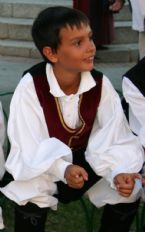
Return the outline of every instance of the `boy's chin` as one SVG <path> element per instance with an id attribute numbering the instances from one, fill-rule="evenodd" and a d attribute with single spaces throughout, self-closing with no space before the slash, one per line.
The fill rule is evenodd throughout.
<path id="1" fill-rule="evenodd" d="M 87 69 L 83 71 L 92 71 L 90 70 L 94 69 L 94 65 L 90 65 L 90 67 L 86 68 Z"/>

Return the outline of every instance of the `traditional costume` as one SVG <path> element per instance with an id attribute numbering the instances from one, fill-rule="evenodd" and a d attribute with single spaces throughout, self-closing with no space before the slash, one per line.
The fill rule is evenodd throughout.
<path id="1" fill-rule="evenodd" d="M 142 59 L 142 60 L 127 72 L 124 74 L 123 79 L 123 85 L 122 85 L 124 97 L 129 105 L 129 123 L 132 130 L 139 138 L 141 143 L 145 148 L 145 58 Z"/>
<path id="2" fill-rule="evenodd" d="M 123 113 L 119 97 L 107 77 L 98 71 L 84 72 L 81 75 L 81 81 L 77 94 L 66 95 L 61 89 L 54 74 L 52 66 L 50 64 L 43 62 L 26 71 L 24 76 L 17 87 L 13 96 L 10 108 L 10 114 L 8 126 L 8 133 L 11 144 L 11 150 L 6 163 L 6 170 L 13 175 L 14 180 L 4 187 L 0 189 L 6 196 L 21 206 L 16 206 L 16 225 L 15 232 L 17 232 L 22 218 L 30 218 L 31 223 L 38 219 L 38 231 L 44 231 L 44 227 L 40 228 L 46 219 L 47 209 L 49 207 L 53 209 L 57 208 L 58 201 L 67 202 L 78 199 L 86 192 L 91 202 L 98 207 L 108 204 L 112 205 L 120 203 L 132 203 L 127 205 L 127 207 L 133 207 L 137 198 L 139 198 L 141 186 L 139 181 L 136 181 L 134 190 L 130 197 L 125 198 L 119 195 L 114 184 L 114 177 L 120 173 L 132 173 L 141 171 L 144 160 L 144 156 L 142 148 L 138 140 L 131 132 Z M 78 164 L 86 169 L 89 175 L 89 179 L 81 190 L 73 190 L 67 186 L 64 174 L 66 167 L 73 163 Z M 120 218 L 120 212 L 117 208 L 112 214 L 112 221 L 117 209 Z M 21 230 L 25 231 L 25 225 L 23 225 Z M 29 226 L 31 232 L 34 225 Z M 129 217 L 134 215 L 136 211 L 132 211 L 133 213 Z M 124 224 L 120 222 L 121 229 Z M 107 222 L 102 225 L 108 226 Z"/>

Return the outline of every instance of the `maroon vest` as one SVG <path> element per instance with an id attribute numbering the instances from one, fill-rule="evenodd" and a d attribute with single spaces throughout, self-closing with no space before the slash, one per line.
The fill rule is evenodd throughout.
<path id="1" fill-rule="evenodd" d="M 81 122 L 81 126 L 76 129 L 69 128 L 65 123 L 59 105 L 58 98 L 54 97 L 50 92 L 50 90 L 46 75 L 46 64 L 47 63 L 43 62 L 39 64 L 26 71 L 31 73 L 34 83 L 37 95 L 44 112 L 46 122 L 50 137 L 55 137 L 57 138 L 69 146 L 73 150 L 77 150 L 83 148 L 87 146 L 88 140 L 94 121 L 101 96 L 102 77 L 103 75 L 99 72 L 92 69 L 91 73 L 94 78 L 96 82 L 96 86 L 90 90 L 84 93 L 80 96 L 79 109 L 79 115 Z"/>

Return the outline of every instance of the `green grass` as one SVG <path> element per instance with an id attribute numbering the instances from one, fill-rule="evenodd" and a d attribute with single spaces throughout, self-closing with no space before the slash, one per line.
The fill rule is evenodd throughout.
<path id="1" fill-rule="evenodd" d="M 77 201 L 69 204 L 63 204 L 59 203 L 58 210 L 56 211 L 49 210 L 48 215 L 46 226 L 46 232 L 75 232 L 73 231 L 80 232 L 86 232 L 87 225 L 86 222 L 86 215 L 83 207 L 81 201 Z M 1 231 L 5 232 L 15 232 L 13 231 L 14 217 L 14 203 L 9 200 L 5 198 L 3 199 L 5 199 L 2 203 L 4 222 L 6 228 Z M 94 227 L 96 232 L 99 227 L 100 218 L 102 213 L 102 209 L 96 209 L 94 206 L 92 209 L 92 206 L 87 199 L 85 199 L 85 203 L 87 206 L 88 211 L 89 215 L 93 221 Z M 93 208 L 93 213 L 92 211 Z"/>
<path id="2" fill-rule="evenodd" d="M 82 205 L 81 201 L 77 201 L 69 204 L 63 204 L 59 203 L 58 210 L 56 211 L 49 210 L 48 215 L 45 232 L 86 232 L 91 231 L 91 226 L 87 227 L 86 221 L 89 221 L 86 217 L 85 211 Z M 2 232 L 14 232 L 13 227 L 14 229 L 14 203 L 8 199 L 4 198 L 1 201 L 1 203 L 3 210 L 4 223 L 6 227 Z M 94 207 L 90 203 L 87 199 L 84 199 L 85 204 L 87 207 L 88 212 L 89 220 L 92 220 L 93 224 L 94 232 L 96 232 L 99 230 L 100 222 L 101 217 L 103 209 L 102 208 L 98 209 Z M 131 232 L 143 232 L 140 230 L 136 231 L 136 222 L 135 220 L 131 228 Z M 141 216 L 141 211 L 143 204 L 141 204 L 140 211 L 139 209 Z"/>
<path id="3" fill-rule="evenodd" d="M 57 211 L 49 210 L 46 224 L 46 228 L 45 232 L 91 232 L 95 232 L 99 231 L 100 223 L 101 215 L 102 217 L 103 208 L 98 209 L 92 205 L 86 197 L 85 197 L 78 201 L 77 201 L 67 204 L 63 204 L 59 203 Z M 14 232 L 14 203 L 5 197 L 4 195 L 0 194 L 0 205 L 1 205 L 3 209 L 3 214 L 4 222 L 6 229 L 0 231 L 5 232 Z M 135 219 L 133 223 L 130 232 L 143 232 L 140 227 L 140 224 L 144 224 L 145 218 L 145 203 L 142 202 L 140 205 L 137 223 L 138 221 L 138 230 L 136 230 L 136 221 Z M 6 185 L 7 181 L 9 182 L 10 181 L 10 177 L 7 172 L 7 175 L 5 175 L 5 180 L 3 184 Z M 93 225 L 94 230 L 90 227 Z"/>
<path id="4" fill-rule="evenodd" d="M 6 232 L 13 232 L 14 215 L 14 206 L 13 202 L 2 196 L 1 200 L 1 204 L 3 212 L 3 217 L 4 219 L 5 229 L 1 231 Z"/>

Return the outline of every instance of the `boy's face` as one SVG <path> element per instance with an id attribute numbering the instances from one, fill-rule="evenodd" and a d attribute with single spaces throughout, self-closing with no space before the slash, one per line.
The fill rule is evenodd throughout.
<path id="1" fill-rule="evenodd" d="M 96 53 L 96 49 L 92 39 L 92 32 L 90 27 L 91 26 L 82 24 L 81 28 L 77 28 L 75 25 L 72 29 L 70 26 L 61 29 L 60 34 L 61 43 L 56 52 L 56 61 L 54 64 L 56 70 L 57 66 L 61 71 L 76 72 L 88 71 L 92 70 L 94 65 L 93 65 L 95 53 Z"/>

